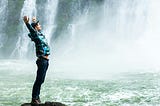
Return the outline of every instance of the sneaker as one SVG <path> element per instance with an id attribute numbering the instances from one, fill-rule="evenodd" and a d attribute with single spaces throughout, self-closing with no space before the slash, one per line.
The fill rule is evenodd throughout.
<path id="1" fill-rule="evenodd" d="M 40 104 L 41 103 L 40 99 L 36 99 L 32 98 L 31 104 Z"/>

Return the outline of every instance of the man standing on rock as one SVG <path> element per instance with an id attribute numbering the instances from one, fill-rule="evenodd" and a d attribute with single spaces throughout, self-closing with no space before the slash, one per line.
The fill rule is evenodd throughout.
<path id="1" fill-rule="evenodd" d="M 28 35 L 35 44 L 36 50 L 36 54 L 37 58 L 38 58 L 36 62 L 38 70 L 37 68 L 37 74 L 36 79 L 33 86 L 32 93 L 32 99 L 31 103 L 34 104 L 39 104 L 41 103 L 39 95 L 40 95 L 40 92 L 41 86 L 45 79 L 47 68 L 48 70 L 49 60 L 48 56 L 50 55 L 50 51 L 47 41 L 45 37 L 46 36 L 41 33 L 41 25 L 40 25 L 38 20 L 37 22 L 35 18 L 33 18 L 33 23 L 31 24 L 29 24 L 29 20 L 28 16 L 24 16 L 23 19 L 30 33 Z"/>

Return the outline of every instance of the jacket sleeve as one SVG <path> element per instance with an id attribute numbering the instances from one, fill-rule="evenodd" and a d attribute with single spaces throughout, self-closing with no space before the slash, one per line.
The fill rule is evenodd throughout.
<path id="1" fill-rule="evenodd" d="M 28 23 L 26 23 L 26 25 L 28 29 L 30 32 L 28 35 L 31 39 L 33 42 L 37 37 L 37 31 Z"/>
<path id="2" fill-rule="evenodd" d="M 27 27 L 30 32 L 31 33 L 35 33 L 37 31 L 28 23 L 26 23 L 26 25 Z"/>

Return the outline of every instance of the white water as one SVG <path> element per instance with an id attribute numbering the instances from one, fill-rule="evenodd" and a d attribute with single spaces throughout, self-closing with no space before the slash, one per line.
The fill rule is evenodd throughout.
<path id="1" fill-rule="evenodd" d="M 50 45 L 53 43 L 50 43 L 50 41 L 52 37 L 55 30 L 56 25 L 55 24 L 55 20 L 54 22 L 55 18 L 57 12 L 58 0 L 47 0 L 45 4 L 45 10 L 43 11 L 45 11 L 44 15 L 45 17 L 44 22 L 45 22 L 43 26 L 45 26 L 44 31 L 45 34 L 47 39 L 48 39 L 49 46 Z"/>
<path id="2" fill-rule="evenodd" d="M 54 70 L 55 74 L 56 72 L 65 73 L 63 74 L 69 73 L 73 76 L 77 77 L 78 76 L 83 77 L 84 75 L 89 77 L 92 72 L 93 77 L 98 75 L 100 77 L 108 73 L 126 72 L 135 70 L 140 71 L 138 70 L 160 70 L 160 55 L 159 42 L 160 38 L 159 36 L 160 32 L 159 28 L 160 24 L 159 8 L 160 2 L 157 0 L 133 0 L 121 0 L 117 1 L 107 0 L 101 6 L 95 6 L 94 10 L 92 3 L 87 6 L 81 11 L 81 1 L 74 1 L 72 6 L 73 10 L 69 10 L 75 13 L 73 20 L 68 25 L 68 30 L 71 34 L 67 35 L 64 30 L 61 37 L 58 42 L 57 41 L 53 47 L 53 42 L 50 42 L 56 27 L 55 23 L 55 19 L 57 12 L 58 0 L 45 1 L 44 8 L 45 13 L 44 24 L 45 28 L 43 28 L 48 40 L 50 44 L 54 49 L 52 53 L 53 55 L 50 60 L 50 70 Z M 21 32 L 15 49 L 12 54 L 13 57 L 18 52 L 19 57 L 23 58 L 30 49 L 34 51 L 34 46 L 31 42 L 27 35 L 28 31 L 26 27 L 22 21 L 23 28 Z M 23 15 L 36 16 L 36 1 L 31 1 L 25 0 L 23 8 L 21 11 L 20 21 Z M 98 7 L 98 11 L 95 9 Z M 33 55 L 34 53 L 29 54 Z"/>
<path id="3" fill-rule="evenodd" d="M 33 16 L 36 16 L 36 0 L 25 0 L 24 3 L 23 7 L 21 11 L 20 20 L 22 27 L 21 31 L 19 33 L 19 37 L 17 42 L 16 47 L 13 51 L 11 55 L 11 57 L 12 57 L 18 54 L 19 59 L 20 58 L 22 58 L 26 57 L 27 53 L 28 53 L 28 49 L 32 49 L 31 48 L 34 50 L 30 45 L 29 47 L 29 43 L 31 42 L 28 37 L 28 28 L 27 30 L 26 26 L 23 21 L 23 16 L 28 16 L 30 20 L 31 23 L 31 21 Z"/>
<path id="4" fill-rule="evenodd" d="M 62 45 L 59 51 L 55 48 L 55 52 L 53 52 L 53 59 L 50 59 L 50 64 L 45 83 L 42 90 L 41 95 L 42 102 L 48 100 L 61 102 L 71 106 L 106 106 L 110 105 L 121 106 L 159 106 L 160 77 L 159 73 L 153 72 L 160 69 L 160 51 L 159 46 L 160 36 L 160 19 L 159 12 L 160 0 L 106 0 L 105 4 L 100 7 L 98 12 L 94 12 L 89 9 L 92 7 L 87 7 L 85 12 L 79 14 L 78 18 L 69 23 L 68 28 L 71 32 L 68 39 L 65 37 L 60 38 L 58 43 Z M 25 61 L 22 57 L 22 60 L 9 60 L 5 59 L 0 61 L 0 80 L 1 78 L 0 87 L 1 94 L 0 103 L 1 106 L 17 106 L 26 102 L 30 102 L 32 85 L 36 74 L 36 65 L 34 61 Z M 113 73 L 123 72 L 127 70 L 127 73 L 113 75 Z M 104 81 L 94 81 L 97 79 L 107 79 Z M 107 80 L 109 72 L 112 78 Z M 90 79 L 90 78 L 94 79 L 90 81 L 86 81 L 83 79 Z M 68 79 L 75 79 L 82 79 L 84 80 L 65 80 Z M 28 32 L 25 27 L 25 37 Z M 32 49 L 33 45 L 27 48 L 28 49 Z M 154 73 L 147 73 L 148 70 Z M 29 37 L 27 42 L 31 42 Z M 17 46 L 20 46 L 18 42 L 17 40 Z M 63 36 L 67 36 L 65 32 Z M 59 79 L 64 78 L 66 79 Z"/>
<path id="5" fill-rule="evenodd" d="M 160 36 L 159 38 L 160 17 L 158 13 L 159 9 L 160 2 L 157 0 L 123 0 L 116 1 L 108 0 L 102 6 L 99 11 L 92 15 L 84 13 L 79 18 L 79 19 L 70 24 L 71 32 L 71 38 L 68 42 L 68 39 L 63 39 L 61 43 L 63 44 L 65 40 L 69 43 L 64 45 L 64 51 L 57 52 L 57 54 L 62 54 L 60 58 L 57 55 L 55 65 L 55 71 L 59 72 L 60 71 L 73 74 L 77 77 L 79 76 L 83 77 L 88 76 L 92 76 L 95 78 L 108 73 L 126 72 L 131 71 L 156 71 L 160 70 L 160 51 L 159 47 L 160 43 L 159 44 Z M 61 67 L 65 67 L 64 69 Z"/>
<path id="6" fill-rule="evenodd" d="M 25 58 L 28 54 L 28 52 L 30 56 L 31 55 L 34 53 L 29 53 L 29 51 L 35 51 L 34 47 L 33 47 L 34 45 L 28 37 L 28 33 L 29 33 L 27 28 L 26 27 L 23 23 L 22 21 L 22 17 L 25 15 L 29 16 L 30 20 L 30 23 L 33 16 L 36 16 L 37 12 L 36 5 L 36 0 L 25 0 L 24 3 L 23 7 L 21 11 L 20 20 L 22 26 L 23 24 L 22 28 L 23 27 L 19 34 L 19 37 L 17 41 L 16 47 L 12 53 L 11 56 L 12 57 L 18 54 L 18 57 L 21 58 Z M 44 9 L 44 13 L 43 15 L 45 16 L 43 20 L 45 23 L 42 25 L 45 26 L 44 30 L 43 30 L 48 40 L 48 42 L 51 46 L 50 42 L 50 38 L 51 39 L 55 30 L 56 25 L 55 24 L 54 22 L 57 10 L 58 0 L 47 0 L 46 2 L 45 0 Z M 40 18 L 38 17 L 37 17 L 38 19 Z M 31 57 L 33 57 L 32 55 Z"/>
<path id="7" fill-rule="evenodd" d="M 0 48 L 4 46 L 3 44 L 5 43 L 7 38 L 6 39 L 5 32 L 2 30 L 6 27 L 4 27 L 6 24 L 7 8 L 8 4 L 8 0 L 1 0 L 0 3 L 0 23 L 1 21 L 0 28 Z"/>

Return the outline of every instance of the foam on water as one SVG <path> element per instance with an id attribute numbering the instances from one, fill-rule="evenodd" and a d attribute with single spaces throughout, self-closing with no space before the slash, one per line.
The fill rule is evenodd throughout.
<path id="1" fill-rule="evenodd" d="M 158 106 L 160 101 L 159 99 L 160 95 L 159 90 L 160 92 L 160 83 L 159 85 L 160 79 L 159 80 L 160 74 L 156 73 L 148 74 L 150 73 L 145 73 L 141 74 L 137 73 L 128 73 L 125 75 L 121 75 L 105 80 L 81 80 L 57 79 L 52 77 L 48 77 L 48 74 L 47 76 L 41 92 L 41 96 L 42 102 L 46 101 L 47 100 L 54 101 L 58 101 L 66 104 L 70 106 L 106 106 L 110 105 L 119 106 Z M 0 80 L 1 80 L 0 84 L 1 96 L 4 98 L 0 98 L 0 105 L 3 106 L 8 106 L 19 105 L 25 102 L 26 102 L 30 101 L 31 91 L 32 86 L 35 78 L 34 74 L 22 73 L 21 74 L 21 75 L 15 73 L 9 74 L 8 73 L 9 70 L 1 70 Z"/>

